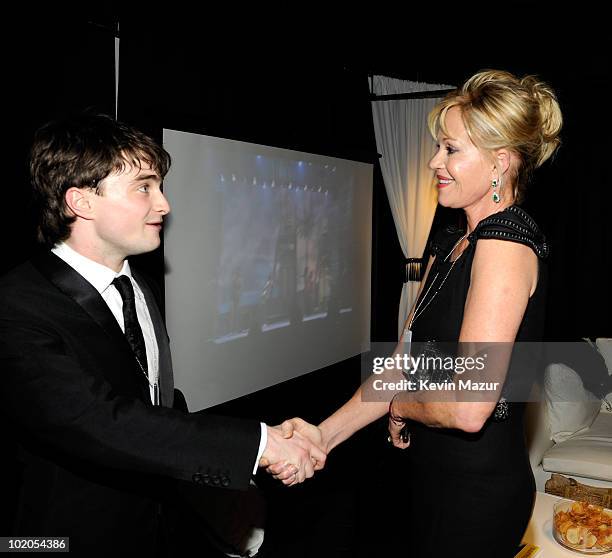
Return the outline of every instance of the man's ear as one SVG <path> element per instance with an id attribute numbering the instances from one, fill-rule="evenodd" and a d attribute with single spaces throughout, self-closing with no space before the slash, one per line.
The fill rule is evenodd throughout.
<path id="1" fill-rule="evenodd" d="M 91 196 L 96 194 L 92 188 L 85 188 L 71 187 L 66 191 L 65 198 L 66 205 L 72 214 L 78 217 L 89 220 L 93 218 L 93 205 L 91 201 Z"/>

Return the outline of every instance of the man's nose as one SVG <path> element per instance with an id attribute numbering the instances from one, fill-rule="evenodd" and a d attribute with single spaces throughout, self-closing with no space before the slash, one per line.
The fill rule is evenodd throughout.
<path id="1" fill-rule="evenodd" d="M 154 206 L 154 210 L 165 215 L 169 213 L 171 209 L 169 204 L 164 194 L 160 191 L 156 197 Z"/>

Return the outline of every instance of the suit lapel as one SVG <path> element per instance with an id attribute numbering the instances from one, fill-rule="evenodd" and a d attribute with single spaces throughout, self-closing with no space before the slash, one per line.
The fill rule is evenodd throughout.
<path id="1" fill-rule="evenodd" d="M 59 257 L 49 251 L 38 254 L 32 260 L 33 266 L 57 288 L 63 293 L 75 301 L 104 331 L 108 336 L 111 342 L 117 349 L 122 351 L 132 364 L 135 362 L 134 355 L 124 334 L 112 313 L 98 291 L 76 271 Z M 150 401 L 147 384 L 147 399 Z"/>
<path id="2" fill-rule="evenodd" d="M 33 263 L 41 273 L 61 291 L 80 305 L 89 315 L 109 336 L 115 343 L 131 351 L 127 340 L 115 318 L 98 291 L 77 272 L 60 258 L 50 251 L 34 258 Z"/>

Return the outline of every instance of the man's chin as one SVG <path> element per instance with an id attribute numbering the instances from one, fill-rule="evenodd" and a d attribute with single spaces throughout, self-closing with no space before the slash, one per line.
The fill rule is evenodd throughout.
<path id="1" fill-rule="evenodd" d="M 158 238 L 157 242 L 151 242 L 145 245 L 134 247 L 130 252 L 129 256 L 137 256 L 146 254 L 155 251 L 160 246 L 161 242 Z"/>

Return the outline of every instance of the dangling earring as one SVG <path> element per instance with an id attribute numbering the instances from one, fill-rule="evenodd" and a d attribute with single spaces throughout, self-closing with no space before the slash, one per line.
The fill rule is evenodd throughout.
<path id="1" fill-rule="evenodd" d="M 493 179 L 491 183 L 491 185 L 493 189 L 492 198 L 495 204 L 496 203 L 500 203 L 501 199 L 499 194 L 495 189 L 498 185 L 498 181 L 497 179 Z"/>

